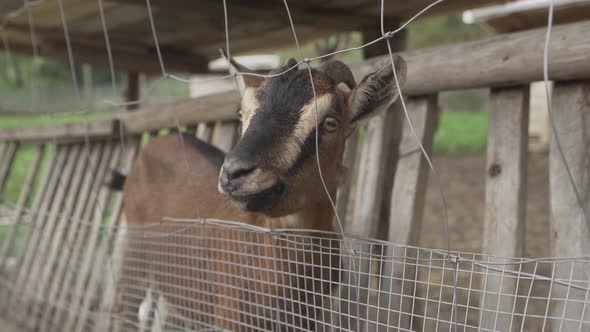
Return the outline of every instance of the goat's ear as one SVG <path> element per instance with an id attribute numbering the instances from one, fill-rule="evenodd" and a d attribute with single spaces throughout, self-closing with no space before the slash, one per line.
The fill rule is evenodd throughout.
<path id="1" fill-rule="evenodd" d="M 233 72 L 248 73 L 252 73 L 254 72 L 237 62 L 233 57 L 229 57 L 224 49 L 220 49 L 222 56 L 229 61 L 233 69 Z M 252 87 L 256 88 L 262 83 L 263 79 L 262 77 L 249 75 L 240 75 L 243 81 L 246 88 Z"/>
<path id="2" fill-rule="evenodd" d="M 360 121 L 366 120 L 384 110 L 399 98 L 399 90 L 396 85 L 391 63 L 387 62 L 379 70 L 364 77 L 351 93 L 348 102 L 351 114 L 351 122 L 354 123 Z M 401 56 L 395 55 L 394 60 L 395 69 L 399 84 L 403 86 L 405 82 L 407 70 L 406 63 Z"/>

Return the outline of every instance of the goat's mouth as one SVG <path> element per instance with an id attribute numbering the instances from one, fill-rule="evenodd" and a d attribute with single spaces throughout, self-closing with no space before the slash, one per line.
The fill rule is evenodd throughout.
<path id="1" fill-rule="evenodd" d="M 238 193 L 226 192 L 230 199 L 236 203 L 245 210 L 252 212 L 261 212 L 269 210 L 278 201 L 285 189 L 285 185 L 282 181 L 278 181 L 277 183 L 265 189 L 256 192 Z"/>

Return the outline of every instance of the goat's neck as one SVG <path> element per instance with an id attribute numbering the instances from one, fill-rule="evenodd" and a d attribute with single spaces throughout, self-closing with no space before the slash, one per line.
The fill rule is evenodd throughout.
<path id="1" fill-rule="evenodd" d="M 285 216 L 273 218 L 265 217 L 262 223 L 264 227 L 273 228 L 291 228 L 308 229 L 325 230 L 329 231 L 333 230 L 332 224 L 333 224 L 332 220 L 334 216 L 334 211 L 328 197 L 323 197 L 314 204 L 292 214 Z M 330 194 L 335 198 L 335 189 L 334 194 Z"/>
<path id="2" fill-rule="evenodd" d="M 276 224 L 273 220 L 273 224 L 278 225 L 283 225 L 280 227 L 291 228 L 313 229 L 322 230 L 332 230 L 334 212 L 329 200 L 327 198 L 319 200 L 315 205 L 302 210 L 287 216 L 279 218 L 276 218 Z"/>

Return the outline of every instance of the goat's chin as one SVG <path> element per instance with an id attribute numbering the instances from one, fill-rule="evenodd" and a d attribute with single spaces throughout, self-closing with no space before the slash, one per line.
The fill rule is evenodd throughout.
<path id="1" fill-rule="evenodd" d="M 276 184 L 268 188 L 252 193 L 245 194 L 241 193 L 239 194 L 223 191 L 222 195 L 226 197 L 233 205 L 242 210 L 254 213 L 260 213 L 271 216 L 275 216 L 279 212 L 276 208 L 285 190 L 285 185 L 281 182 L 277 182 Z"/>

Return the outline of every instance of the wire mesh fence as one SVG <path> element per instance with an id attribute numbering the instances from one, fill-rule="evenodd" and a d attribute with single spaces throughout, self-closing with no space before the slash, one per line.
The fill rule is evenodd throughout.
<path id="1" fill-rule="evenodd" d="M 121 329 L 266 331 L 541 331 L 545 330 L 584 331 L 590 330 L 590 257 L 533 259 L 499 257 L 459 252 L 421 248 L 329 232 L 291 229 L 273 230 L 235 222 L 212 220 L 168 219 L 161 223 L 130 227 L 123 231 L 126 239 L 106 262 L 92 267 L 91 273 L 99 278 L 95 294 L 81 293 L 90 304 L 88 313 L 80 310 L 79 303 L 84 302 L 69 289 L 59 302 L 49 296 L 48 287 L 24 287 L 21 294 L 11 294 L 19 302 L 2 305 L 30 308 L 37 306 L 39 315 L 50 312 L 51 324 L 42 325 L 50 330 L 62 328 L 71 320 L 88 330 Z M 1 288 L 5 295 L 14 285 L 5 278 Z M 114 244 L 105 238 L 95 250 L 99 251 Z M 85 262 L 81 260 L 69 267 L 75 272 Z M 89 224 L 82 224 L 80 229 L 91 228 Z"/>

